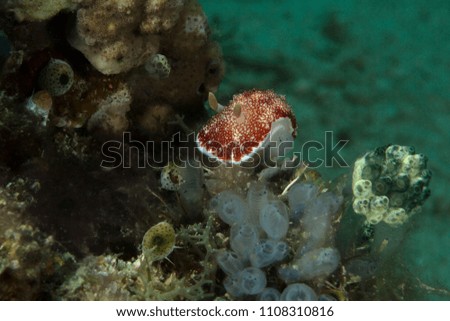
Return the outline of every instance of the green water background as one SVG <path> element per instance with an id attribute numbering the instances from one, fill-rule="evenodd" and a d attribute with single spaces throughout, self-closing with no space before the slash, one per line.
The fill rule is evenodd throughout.
<path id="1" fill-rule="evenodd" d="M 429 159 L 428 165 L 434 174 L 431 183 L 432 194 L 420 214 L 413 217 L 400 250 L 396 255 L 404 264 L 409 274 L 430 288 L 425 295 L 420 295 L 414 299 L 449 300 L 450 282 L 450 199 L 449 194 L 450 164 L 450 1 L 441 0 L 371 0 L 304 0 L 300 1 L 246 0 L 201 0 L 215 39 L 221 43 L 226 63 L 226 76 L 217 94 L 219 101 L 226 104 L 234 93 L 253 88 L 272 89 L 285 96 L 295 110 L 299 125 L 297 147 L 310 140 L 324 141 L 324 131 L 333 131 L 336 139 L 348 139 L 349 143 L 342 149 L 342 155 L 349 164 L 368 150 L 390 143 L 415 146 L 417 152 L 426 154 Z M 352 169 L 335 167 L 319 168 L 320 173 L 331 179 Z"/>

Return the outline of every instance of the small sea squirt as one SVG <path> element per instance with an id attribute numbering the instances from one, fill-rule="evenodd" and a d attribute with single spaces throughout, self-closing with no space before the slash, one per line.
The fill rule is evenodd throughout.
<path id="1" fill-rule="evenodd" d="M 176 235 L 173 226 L 167 222 L 160 222 L 149 229 L 145 234 L 143 238 L 142 247 L 143 252 L 145 257 L 148 261 L 152 262 L 166 258 L 173 250 L 175 246 Z"/>

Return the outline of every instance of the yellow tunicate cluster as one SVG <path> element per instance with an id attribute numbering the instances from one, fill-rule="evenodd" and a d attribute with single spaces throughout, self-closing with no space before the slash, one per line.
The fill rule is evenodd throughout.
<path id="1" fill-rule="evenodd" d="M 421 210 L 421 205 L 429 195 L 430 191 L 428 185 L 432 174 L 426 167 L 426 157 L 422 154 L 415 154 L 414 149 L 408 146 L 389 145 L 368 153 L 356 161 L 354 166 L 352 187 L 354 196 L 353 209 L 357 213 L 365 216 L 367 222 L 374 225 L 382 221 L 392 226 L 398 226 L 404 223 L 415 213 Z"/>
<path id="2" fill-rule="evenodd" d="M 174 249 L 176 236 L 175 231 L 172 225 L 166 222 L 160 222 L 149 229 L 145 234 L 143 238 L 142 246 L 142 250 L 145 257 L 147 261 L 151 262 L 163 259 L 167 257 Z"/>

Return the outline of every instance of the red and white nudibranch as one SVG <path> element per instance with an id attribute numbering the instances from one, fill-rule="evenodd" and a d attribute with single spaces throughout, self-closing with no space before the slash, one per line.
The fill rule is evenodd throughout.
<path id="1" fill-rule="evenodd" d="M 258 90 L 254 89 L 234 96 L 228 106 L 217 109 L 221 111 L 213 116 L 198 134 L 196 139 L 199 150 L 213 159 L 228 163 L 238 164 L 249 159 L 256 153 L 268 145 L 269 141 L 281 142 L 295 139 L 297 126 L 295 115 L 283 96 L 278 95 L 270 90 Z M 214 102 L 212 108 L 222 107 L 213 97 L 209 98 Z"/>

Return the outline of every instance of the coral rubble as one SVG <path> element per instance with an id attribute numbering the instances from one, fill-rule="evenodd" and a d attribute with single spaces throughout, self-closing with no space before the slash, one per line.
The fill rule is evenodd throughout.
<path id="1" fill-rule="evenodd" d="M 223 76 L 224 70 L 222 55 L 218 44 L 211 40 L 207 19 L 196 0 L 176 1 L 171 0 L 161 1 L 144 0 L 122 1 L 114 0 L 102 1 L 80 0 L 46 2 L 47 6 L 41 6 L 32 1 L 11 1 L 0 5 L 4 12 L 14 11 L 16 20 L 11 17 L 3 20 L 2 27 L 14 49 L 7 62 L 8 70 L 2 81 L 2 88 L 13 94 L 18 101 L 23 101 L 32 96 L 34 91 L 45 90 L 54 98 L 49 117 L 52 124 L 61 127 L 77 128 L 89 126 L 88 122 L 91 117 L 98 118 L 96 112 L 105 107 L 103 102 L 111 99 L 122 86 L 127 86 L 133 102 L 130 110 L 114 117 L 124 125 L 130 118 L 138 125 L 141 115 L 149 115 L 154 106 L 166 105 L 182 114 L 188 112 L 189 120 L 202 117 L 204 110 L 202 105 L 209 92 L 216 90 Z M 103 126 L 102 132 L 111 130 L 113 137 L 117 129 L 113 126 Z M 165 129 L 151 129 L 148 134 L 160 135 Z M 164 122 L 158 127 L 167 128 Z M 21 59 L 13 59 L 18 53 Z M 145 134 L 146 126 L 141 126 Z"/>
<path id="2" fill-rule="evenodd" d="M 34 300 L 55 299 L 55 289 L 62 284 L 65 278 L 75 267 L 74 257 L 52 236 L 47 235 L 26 222 L 25 212 L 30 205 L 35 202 L 34 195 L 40 187 L 39 182 L 20 178 L 0 187 L 0 300 Z"/>

